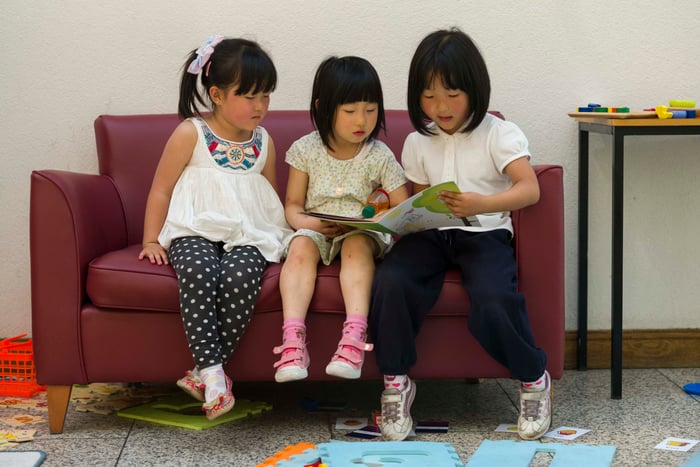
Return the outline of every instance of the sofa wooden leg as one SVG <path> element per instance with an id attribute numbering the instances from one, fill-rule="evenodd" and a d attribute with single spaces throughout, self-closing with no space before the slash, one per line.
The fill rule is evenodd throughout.
<path id="1" fill-rule="evenodd" d="M 480 383 L 480 379 L 478 378 L 466 378 L 465 380 L 466 384 L 478 384 Z"/>
<path id="2" fill-rule="evenodd" d="M 72 385 L 48 385 L 47 389 L 48 403 L 49 428 L 51 434 L 58 434 L 62 433 L 66 414 L 69 403 Z"/>

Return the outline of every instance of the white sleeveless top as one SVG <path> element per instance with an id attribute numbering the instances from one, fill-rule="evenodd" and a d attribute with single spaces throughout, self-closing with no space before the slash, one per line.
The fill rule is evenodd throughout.
<path id="1" fill-rule="evenodd" d="M 168 249 L 173 239 L 186 236 L 200 236 L 214 242 L 223 242 L 225 251 L 229 251 L 236 246 L 252 245 L 258 248 L 267 261 L 279 263 L 285 242 L 292 231 L 285 219 L 283 206 L 275 190 L 262 173 L 267 157 L 269 135 L 263 127 L 256 127 L 251 139 L 245 142 L 232 142 L 216 136 L 201 118 L 189 118 L 190 122 L 196 127 L 198 138 L 191 158 L 174 187 L 166 220 L 158 238 L 159 244 Z"/>

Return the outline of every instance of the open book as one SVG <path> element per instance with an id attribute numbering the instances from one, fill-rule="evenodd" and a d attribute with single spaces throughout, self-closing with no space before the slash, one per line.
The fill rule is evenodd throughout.
<path id="1" fill-rule="evenodd" d="M 430 187 L 412 196 L 400 204 L 369 219 L 340 216 L 310 212 L 304 212 L 304 214 L 340 224 L 362 229 L 373 230 L 390 234 L 396 236 L 400 236 L 419 231 L 442 227 L 457 226 L 480 226 L 478 219 L 474 216 L 468 218 L 456 217 L 437 196 L 442 191 L 460 192 L 455 182 L 449 181 Z"/>

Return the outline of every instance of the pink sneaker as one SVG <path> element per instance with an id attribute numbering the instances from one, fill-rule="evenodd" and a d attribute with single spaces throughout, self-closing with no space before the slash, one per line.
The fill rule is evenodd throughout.
<path id="1" fill-rule="evenodd" d="M 275 381 L 279 383 L 304 379 L 308 376 L 308 367 L 310 363 L 310 357 L 306 347 L 305 336 L 303 333 L 297 333 L 297 339 L 288 341 L 273 349 L 273 353 L 278 354 L 282 354 L 281 358 L 272 366 L 276 369 L 275 376 Z"/>
<path id="2" fill-rule="evenodd" d="M 183 378 L 179 379 L 176 384 L 185 392 L 195 399 L 204 403 L 205 399 L 205 393 L 204 395 L 205 386 L 203 382 L 190 370 L 188 370 Z"/>
<path id="3" fill-rule="evenodd" d="M 364 359 L 364 352 L 373 350 L 373 344 L 356 340 L 349 336 L 344 334 L 339 343 L 336 351 L 330 362 L 326 368 L 326 374 L 348 379 L 356 379 L 360 377 Z"/>
<path id="4" fill-rule="evenodd" d="M 202 409 L 205 413 L 206 418 L 209 420 L 213 420 L 229 412 L 233 407 L 235 403 L 235 399 L 232 393 L 232 380 L 227 376 L 225 376 L 226 386 L 226 392 L 218 397 L 213 401 L 203 404 Z"/>

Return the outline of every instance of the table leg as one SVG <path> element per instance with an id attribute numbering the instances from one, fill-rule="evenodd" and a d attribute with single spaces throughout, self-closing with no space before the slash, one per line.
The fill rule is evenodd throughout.
<path id="1" fill-rule="evenodd" d="M 577 370 L 587 370 L 588 293 L 588 202 L 589 180 L 589 131 L 579 130 L 579 176 L 578 199 L 579 203 L 578 216 L 578 321 L 577 344 Z"/>
<path id="2" fill-rule="evenodd" d="M 624 162 L 624 134 L 618 130 L 613 132 L 612 176 L 613 180 L 612 193 L 612 244 L 611 307 L 611 399 L 621 399 L 622 381 L 622 325 L 623 303 L 623 204 Z"/>

